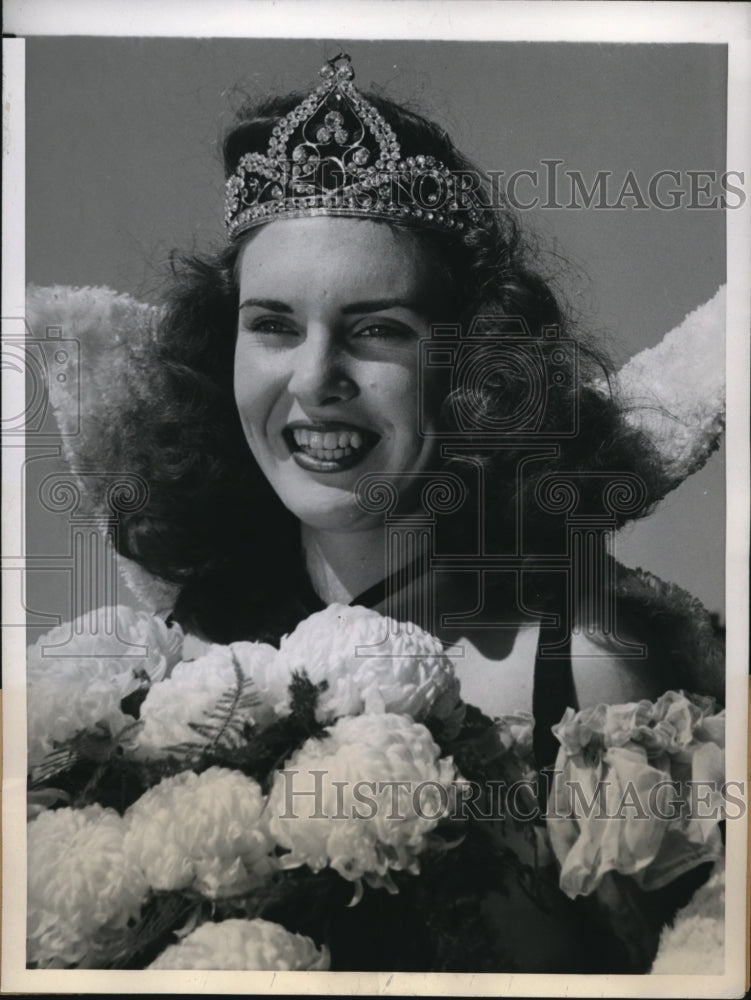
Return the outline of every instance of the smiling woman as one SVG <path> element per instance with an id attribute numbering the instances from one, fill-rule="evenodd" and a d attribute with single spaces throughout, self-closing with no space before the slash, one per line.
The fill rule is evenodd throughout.
<path id="1" fill-rule="evenodd" d="M 539 501 L 544 477 L 584 469 L 576 484 L 585 504 L 600 503 L 598 473 L 638 476 L 636 504 L 614 516 L 614 527 L 646 511 L 665 489 L 665 476 L 648 440 L 627 426 L 616 402 L 593 388 L 607 367 L 601 353 L 571 329 L 551 290 L 536 270 L 511 210 L 482 199 L 481 174 L 454 148 L 444 130 L 381 97 L 364 100 L 352 86 L 345 59 L 310 100 L 293 95 L 242 109 L 224 144 L 230 243 L 217 257 L 181 262 L 158 344 L 158 364 L 148 360 L 147 394 L 135 392 L 129 426 L 141 430 L 122 439 L 124 468 L 141 467 L 151 489 L 149 506 L 121 520 L 121 550 L 159 576 L 182 584 L 174 614 L 187 628 L 217 642 L 259 637 L 273 642 L 323 601 L 357 601 L 367 590 L 374 606 L 384 609 L 399 572 L 411 617 L 462 651 L 462 683 L 490 713 L 533 708 L 540 614 L 567 601 L 544 564 L 562 551 L 566 528 L 557 512 Z M 461 509 L 438 518 L 443 552 L 454 559 L 475 551 L 481 523 L 487 552 L 510 557 L 505 566 L 474 566 L 451 573 L 413 568 L 436 554 L 425 535 L 419 551 L 394 541 L 397 517 L 419 511 L 425 478 L 449 472 L 469 497 Z M 654 695 L 668 683 L 660 655 L 620 661 L 580 634 L 567 697 L 583 702 Z M 363 502 L 357 485 L 376 475 L 397 490 L 389 522 Z M 432 364 L 425 348 L 435 327 L 454 332 L 443 348 L 456 351 L 453 364 Z M 477 316 L 485 325 L 466 364 L 456 345 L 456 330 L 474 331 Z M 566 705 L 563 692 L 549 711 L 559 717 Z M 620 631 L 634 627 L 624 607 Z M 520 554 L 528 571 L 520 574 L 513 552 Z M 543 342 L 555 328 L 560 347 Z M 572 414 L 580 430 L 571 437 Z"/>
<path id="2" fill-rule="evenodd" d="M 645 514 L 675 483 L 677 475 L 611 390 L 607 360 L 568 320 L 506 203 L 494 204 L 480 175 L 439 126 L 382 97 L 358 93 L 350 60 L 343 54 L 325 64 L 317 90 L 242 108 L 224 141 L 227 243 L 214 254 L 174 256 L 172 282 L 151 335 L 127 350 L 116 433 L 86 437 L 88 466 L 136 471 L 149 486 L 144 505 L 117 511 L 119 552 L 178 591 L 165 622 L 186 638 L 175 663 L 171 647 L 159 660 L 163 675 L 125 679 L 107 718 L 133 713 L 131 728 L 113 733 L 112 767 L 126 768 L 104 800 L 135 818 L 111 828 L 133 850 L 152 849 L 131 830 L 150 803 L 168 794 L 207 828 L 189 847 L 201 887 L 151 878 L 141 928 L 165 925 L 157 939 L 133 942 L 127 961 L 146 961 L 188 922 L 268 916 L 312 937 L 336 968 L 635 972 L 649 969 L 661 929 L 722 852 L 717 824 L 700 835 L 681 817 L 592 827 L 576 810 L 558 776 L 572 773 L 580 791 L 604 773 L 613 787 L 646 789 L 691 775 L 695 754 L 707 772 L 721 767 L 720 724 L 711 695 L 722 698 L 721 652 L 704 609 L 686 595 L 617 566 L 606 545 L 618 527 Z M 280 789 L 285 760 L 313 781 L 314 815 L 298 817 Z M 191 813 L 189 792 L 226 784 L 223 767 L 239 771 L 218 825 L 205 806 Z M 415 783 L 452 816 L 422 815 L 419 797 L 398 798 Z M 354 909 L 342 909 L 341 881 L 356 883 Z M 344 800 L 353 782 L 382 798 Z M 458 805 L 487 810 L 473 827 Z M 245 795 L 251 820 L 236 819 Z M 146 793 L 133 806 L 132 785 Z"/>
<path id="3" fill-rule="evenodd" d="M 235 396 L 241 421 L 252 454 L 282 502 L 310 530 L 334 532 L 362 531 L 377 518 L 356 503 L 355 484 L 367 472 L 419 474 L 435 465 L 436 437 L 419 433 L 414 410 L 418 396 L 419 340 L 429 336 L 431 323 L 447 318 L 449 305 L 441 279 L 443 271 L 422 246 L 418 236 L 374 221 L 324 218 L 292 219 L 285 226 L 264 226 L 245 246 L 238 261 L 241 306 L 235 361 Z M 382 540 L 371 556 L 376 574 L 383 550 Z"/>

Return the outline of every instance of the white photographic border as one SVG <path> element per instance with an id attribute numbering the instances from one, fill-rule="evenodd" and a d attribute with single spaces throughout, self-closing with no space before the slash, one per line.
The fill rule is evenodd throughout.
<path id="1" fill-rule="evenodd" d="M 24 36 L 35 34 L 248 37 L 344 37 L 348 38 L 722 43 L 728 45 L 728 165 L 748 172 L 751 161 L 751 17 L 748 4 L 662 3 L 435 2 L 428 0 L 347 3 L 300 0 L 217 0 L 209 5 L 195 0 L 117 3 L 92 0 L 15 2 L 5 6 L 5 31 L 18 36 L 4 39 L 3 214 L 3 325 L 24 317 Z M 701 997 L 742 996 L 745 987 L 747 936 L 747 819 L 728 822 L 727 855 L 728 871 L 725 974 L 721 976 L 555 976 L 496 974 L 138 972 L 26 970 L 24 957 L 26 872 L 25 861 L 25 697 L 23 671 L 25 640 L 22 628 L 4 629 L 3 648 L 6 673 L 3 696 L 3 834 L 2 991 L 25 993 L 232 993 L 430 995 L 537 995 Z M 728 317 L 727 526 L 727 775 L 747 776 L 748 720 L 749 388 L 749 320 L 751 241 L 751 198 L 741 208 L 727 213 Z M 3 453 L 3 566 L 23 550 L 19 534 L 23 530 L 21 476 L 25 449 L 20 442 Z M 3 587 L 3 621 L 19 620 L 13 589 Z M 23 401 L 4 393 L 3 416 L 24 411 Z"/>

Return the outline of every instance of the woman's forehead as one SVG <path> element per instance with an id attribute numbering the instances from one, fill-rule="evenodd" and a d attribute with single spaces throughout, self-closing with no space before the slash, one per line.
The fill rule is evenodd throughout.
<path id="1" fill-rule="evenodd" d="M 346 218 L 318 217 L 282 220 L 262 226 L 252 234 L 240 254 L 238 268 L 241 295 L 251 290 L 302 294 L 307 291 L 347 297 L 353 295 L 364 298 L 372 298 L 383 293 L 421 298 L 437 291 L 444 271 L 434 255 L 420 240 L 417 233 L 375 221 Z"/>

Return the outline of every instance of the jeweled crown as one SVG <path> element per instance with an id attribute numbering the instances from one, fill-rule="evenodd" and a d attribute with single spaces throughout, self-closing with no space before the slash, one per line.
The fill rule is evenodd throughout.
<path id="1" fill-rule="evenodd" d="M 275 124 L 265 154 L 255 151 L 242 154 L 233 175 L 227 179 L 225 220 L 230 238 L 235 238 L 252 227 L 278 219 L 323 215 L 383 219 L 399 224 L 453 231 L 483 222 L 483 207 L 477 200 L 471 187 L 465 188 L 466 175 L 455 174 L 435 157 L 420 154 L 403 156 L 399 139 L 380 113 L 353 86 L 354 71 L 349 56 L 341 54 L 324 65 L 320 72 L 323 82 L 296 107 Z"/>

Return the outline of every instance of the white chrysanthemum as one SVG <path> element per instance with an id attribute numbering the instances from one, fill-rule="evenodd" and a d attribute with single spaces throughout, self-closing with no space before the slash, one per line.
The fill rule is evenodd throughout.
<path id="1" fill-rule="evenodd" d="M 426 845 L 427 836 L 443 817 L 454 815 L 457 773 L 451 758 L 440 758 L 440 751 L 425 727 L 400 715 L 384 714 L 342 718 L 329 728 L 327 739 L 309 739 L 276 776 L 267 807 L 269 829 L 279 844 L 291 852 L 282 858 L 284 868 L 306 864 L 316 871 L 329 865 L 351 882 L 363 878 L 372 885 L 384 885 L 393 891 L 389 870 L 419 871 L 417 858 Z"/>
<path id="2" fill-rule="evenodd" d="M 253 682 L 253 689 L 257 694 L 263 706 L 275 712 L 287 697 L 290 678 L 284 664 L 280 662 L 278 652 L 274 647 L 267 644 L 237 641 L 231 644 L 230 648 L 233 652 L 242 670 Z"/>
<path id="3" fill-rule="evenodd" d="M 158 756 L 165 748 L 185 742 L 201 743 L 205 740 L 190 723 L 205 723 L 208 715 L 215 710 L 222 697 L 238 689 L 237 671 L 254 682 L 249 692 L 257 698 L 257 704 L 241 706 L 232 718 L 235 723 L 247 722 L 252 725 L 269 723 L 274 717 L 272 705 L 283 697 L 284 686 L 269 691 L 268 679 L 278 652 L 270 645 L 260 643 L 238 642 L 230 646 L 213 645 L 206 654 L 193 661 L 179 663 L 168 678 L 150 689 L 140 709 L 140 716 L 143 726 L 138 736 L 138 749 L 148 756 Z"/>
<path id="4" fill-rule="evenodd" d="M 266 828 L 263 812 L 265 799 L 257 782 L 237 771 L 213 767 L 200 774 L 188 771 L 166 778 L 148 791 L 126 811 L 125 818 L 128 824 L 126 846 L 133 863 L 138 864 L 151 888 L 166 890 L 192 888 L 208 896 L 213 897 L 247 891 L 262 883 L 276 865 L 270 853 L 274 845 Z"/>
<path id="5" fill-rule="evenodd" d="M 162 619 L 142 610 L 136 610 L 124 605 L 103 607 L 75 619 L 72 623 L 57 626 L 38 639 L 27 651 L 27 683 L 36 683 L 47 678 L 52 667 L 63 659 L 69 662 L 92 659 L 110 659 L 124 662 L 132 670 L 145 672 L 152 683 L 161 680 L 180 659 L 184 637 L 179 624 L 168 627 Z"/>
<path id="6" fill-rule="evenodd" d="M 28 908 L 27 912 L 28 960 L 42 967 L 86 966 L 93 936 L 98 929 L 118 930 L 125 927 L 129 919 L 137 917 L 148 889 L 139 868 L 132 863 L 124 845 L 127 825 L 115 811 L 94 805 L 82 809 L 63 809 L 42 812 L 28 827 Z"/>
<path id="7" fill-rule="evenodd" d="M 675 486 L 700 468 L 717 447 L 725 424 L 725 361 L 722 346 L 724 341 L 726 293 L 723 285 L 712 299 L 687 316 L 679 326 L 668 332 L 659 344 L 636 355 L 616 375 L 617 394 L 626 407 L 628 422 L 647 433 L 660 454 L 667 477 Z M 600 383 L 600 388 L 605 392 L 607 387 Z"/>
<path id="8" fill-rule="evenodd" d="M 413 624 L 400 623 L 368 608 L 334 604 L 302 621 L 293 632 L 282 639 L 279 652 L 281 664 L 289 673 L 305 671 L 314 684 L 326 681 L 327 689 L 319 696 L 318 721 L 327 722 L 339 716 L 388 712 L 409 715 L 421 721 L 430 715 L 457 724 L 461 722 L 459 687 L 452 661 L 444 654 L 440 640 Z"/>
<path id="9" fill-rule="evenodd" d="M 319 951 L 310 937 L 289 932 L 279 924 L 257 918 L 252 920 L 230 919 L 215 923 L 205 923 L 189 934 L 178 944 L 169 947 L 147 968 L 152 969 L 290 971 L 328 970 L 331 956 L 325 946 Z"/>
<path id="10" fill-rule="evenodd" d="M 659 946 L 651 971 L 652 975 L 722 975 L 725 970 L 725 860 L 719 860 L 708 881 L 695 892 L 688 904 L 677 911 L 671 925 L 665 926 L 661 933 Z"/>
<path id="11" fill-rule="evenodd" d="M 27 657 L 29 762 L 33 766 L 52 750 L 55 741 L 65 741 L 81 730 L 93 731 L 101 724 L 114 735 L 135 719 L 121 710 L 120 701 L 135 691 L 161 680 L 180 656 L 183 635 L 178 625 L 168 628 L 162 620 L 145 612 L 120 606 L 93 612 L 91 618 L 103 627 L 96 631 L 91 629 L 89 616 L 83 616 L 70 625 L 59 626 L 40 638 L 29 648 Z M 128 647 L 136 653 L 139 646 L 145 649 L 143 655 L 122 655 Z M 114 628 L 104 629 L 105 615 L 113 619 Z"/>

